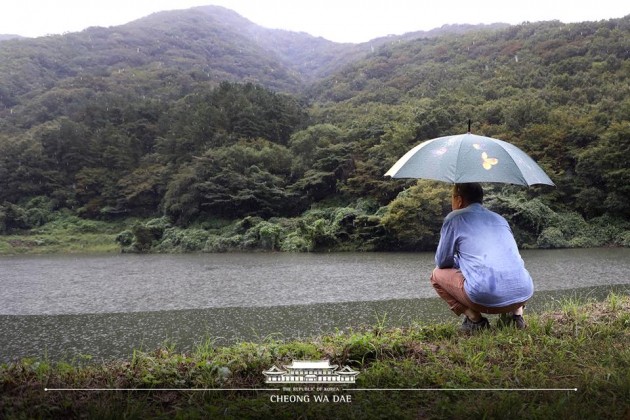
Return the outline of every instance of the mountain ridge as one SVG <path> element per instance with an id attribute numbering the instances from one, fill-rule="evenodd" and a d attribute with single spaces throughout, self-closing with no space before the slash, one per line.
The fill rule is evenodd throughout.
<path id="1" fill-rule="evenodd" d="M 360 59 L 382 45 L 404 38 L 388 37 L 361 44 L 340 44 L 304 33 L 264 28 L 228 9 L 218 6 L 201 6 L 195 8 L 155 13 L 122 25 L 107 28 L 91 27 L 79 32 L 35 38 L 8 39 L 0 43 L 0 106 L 8 109 L 22 103 L 21 96 L 26 95 L 25 100 L 44 93 L 56 85 L 69 83 L 81 86 L 80 78 L 89 77 L 122 79 L 132 70 L 147 73 L 154 79 L 175 78 L 190 85 L 204 81 L 218 84 L 221 80 L 257 83 L 280 92 L 297 93 L 303 92 L 305 87 Z M 154 82 L 148 86 L 134 86 L 135 93 L 145 95 L 156 87 Z M 472 31 L 476 26 L 468 26 L 464 31 Z M 421 36 L 420 32 L 406 37 Z"/>
<path id="2" fill-rule="evenodd" d="M 0 221 L 7 231 L 40 224 L 43 205 L 91 218 L 167 215 L 173 223 L 184 225 L 206 218 L 294 216 L 313 206 L 357 205 L 370 216 L 384 206 L 413 218 L 429 191 L 415 189 L 409 202 L 402 194 L 397 205 L 388 206 L 408 184 L 382 178 L 396 159 L 421 140 L 462 131 L 466 120 L 473 119 L 473 132 L 510 141 L 534 158 L 558 185 L 557 191 L 546 193 L 527 210 L 514 198 L 494 202 L 519 226 L 520 243 L 586 243 L 569 235 L 565 225 L 551 225 L 551 211 L 579 212 L 579 217 L 629 217 L 627 179 L 630 174 L 623 162 L 628 135 L 628 78 L 630 18 L 572 24 L 550 21 L 430 37 L 411 35 L 409 40 L 388 37 L 371 44 L 339 45 L 304 34 L 262 29 L 228 11 L 204 8 L 150 16 L 145 20 L 111 28 L 91 28 L 76 34 L 0 42 L 0 204 Z M 410 249 L 435 243 L 420 225 L 414 234 L 394 218 L 378 217 L 360 222 L 380 238 Z M 440 212 L 437 195 L 426 214 L 438 221 Z M 324 222 L 319 223 L 322 245 L 332 241 Z M 541 218 L 527 221 L 526 213 Z M 348 230 L 357 227 L 348 219 Z"/>

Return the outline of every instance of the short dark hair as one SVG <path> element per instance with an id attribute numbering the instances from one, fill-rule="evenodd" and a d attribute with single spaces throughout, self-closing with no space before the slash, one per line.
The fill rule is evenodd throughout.
<path id="1" fill-rule="evenodd" d="M 463 183 L 459 184 L 454 184 L 453 189 L 453 196 L 461 196 L 466 202 L 470 204 L 475 203 L 482 203 L 483 199 L 483 190 L 482 186 L 478 183 Z"/>

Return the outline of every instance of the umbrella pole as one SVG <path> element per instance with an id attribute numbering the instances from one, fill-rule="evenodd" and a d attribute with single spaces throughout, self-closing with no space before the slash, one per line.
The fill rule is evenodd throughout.
<path id="1" fill-rule="evenodd" d="M 471 131 L 471 119 L 469 119 L 468 122 L 468 133 L 472 132 Z"/>

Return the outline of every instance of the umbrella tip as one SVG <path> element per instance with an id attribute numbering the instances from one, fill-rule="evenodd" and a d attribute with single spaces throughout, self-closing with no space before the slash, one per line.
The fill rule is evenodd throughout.
<path id="1" fill-rule="evenodd" d="M 468 119 L 468 133 L 472 132 L 471 131 L 471 121 L 472 123 L 471 119 Z"/>

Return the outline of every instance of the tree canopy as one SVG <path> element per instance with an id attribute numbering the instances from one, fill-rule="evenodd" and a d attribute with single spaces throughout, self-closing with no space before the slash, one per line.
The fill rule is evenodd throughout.
<path id="1" fill-rule="evenodd" d="M 92 28 L 79 33 L 33 39 L 0 41 L 0 214 L 2 231 L 25 229 L 47 222 L 35 213 L 64 209 L 82 217 L 107 220 L 124 217 L 166 217 L 177 227 L 218 219 L 313 217 L 319 228 L 290 227 L 311 238 L 298 248 L 340 240 L 331 231 L 356 241 L 369 230 L 382 236 L 378 246 L 422 250 L 435 241 L 435 222 L 444 214 L 441 187 L 383 178 L 388 168 L 411 147 L 430 138 L 464 132 L 467 119 L 473 119 L 472 132 L 509 141 L 530 154 L 549 174 L 558 187 L 521 190 L 522 201 L 504 196 L 512 188 L 493 188 L 492 205 L 509 215 L 523 234 L 522 243 L 535 243 L 546 228 L 562 228 L 551 218 L 534 226 L 520 216 L 535 196 L 544 211 L 567 214 L 585 220 L 627 222 L 630 217 L 630 81 L 630 17 L 605 21 L 568 24 L 553 21 L 430 36 L 389 38 L 377 42 L 370 48 L 293 38 L 284 32 L 268 33 L 232 14 L 218 20 L 213 8 L 186 12 L 173 21 L 161 14 L 117 28 Z M 237 30 L 239 24 L 265 38 L 259 42 Z M 352 209 L 338 213 L 307 213 L 323 208 Z M 311 55 L 296 52 L 306 44 L 313 46 Z M 308 76 L 299 74 L 309 66 Z"/>

